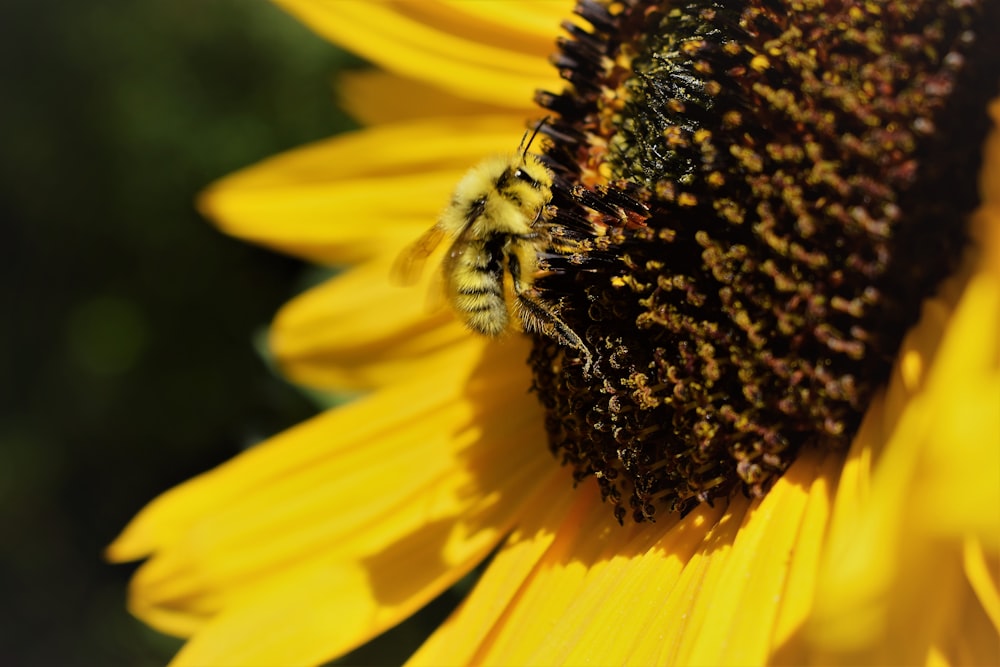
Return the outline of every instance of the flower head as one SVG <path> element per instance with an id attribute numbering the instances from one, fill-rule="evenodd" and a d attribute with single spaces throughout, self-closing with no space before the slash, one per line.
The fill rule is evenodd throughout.
<path id="1" fill-rule="evenodd" d="M 403 619 L 496 552 L 468 599 L 411 659 L 414 664 L 660 664 L 996 662 L 1000 607 L 996 576 L 1000 529 L 1000 349 L 1000 140 L 985 111 L 997 88 L 997 49 L 975 30 L 997 15 L 997 3 L 747 3 L 737 11 L 720 3 L 580 2 L 554 59 L 567 85 L 562 89 L 542 60 L 568 4 L 498 2 L 354 3 L 283 1 L 317 30 L 385 67 L 347 82 L 348 99 L 368 129 L 274 159 L 223 181 L 206 194 L 204 209 L 232 233 L 319 261 L 355 264 L 349 272 L 289 303 L 274 323 L 271 345 L 291 376 L 318 387 L 367 391 L 363 398 L 304 423 L 159 498 L 141 513 L 109 550 L 115 560 L 147 558 L 132 583 L 131 609 L 159 629 L 190 637 L 177 664 L 316 664 L 344 652 Z M 535 287 L 595 358 L 548 330 L 489 343 L 389 282 L 390 267 L 399 250 L 430 225 L 463 170 L 486 154 L 511 150 L 532 112 L 525 102 L 535 87 L 551 118 L 541 127 L 553 186 Z M 413 104 L 411 119 L 393 101 L 403 92 Z"/>
<path id="2" fill-rule="evenodd" d="M 580 10 L 595 28 L 563 41 L 558 63 L 571 84 L 561 95 L 540 94 L 541 104 L 558 113 L 551 155 L 568 181 L 586 190 L 559 203 L 557 219 L 584 249 L 549 261 L 555 275 L 541 284 L 561 296 L 568 309 L 567 322 L 588 334 L 603 382 L 596 389 L 570 372 L 549 373 L 547 367 L 558 350 L 549 344 L 534 362 L 553 443 L 580 475 L 597 474 L 620 517 L 653 518 L 659 505 L 682 510 L 741 486 L 761 496 L 804 447 L 846 448 L 875 390 L 884 384 L 904 332 L 916 319 L 921 301 L 956 265 L 966 241 L 964 219 L 979 201 L 974 181 L 987 124 L 986 101 L 994 94 L 998 57 L 970 31 L 984 9 L 973 4 L 947 9 L 934 2 L 792 4 L 636 3 L 607 6 L 583 3 Z"/>

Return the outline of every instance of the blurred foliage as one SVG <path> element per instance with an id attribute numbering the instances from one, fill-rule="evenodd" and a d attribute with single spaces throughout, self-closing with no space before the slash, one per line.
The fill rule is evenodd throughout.
<path id="1" fill-rule="evenodd" d="M 0 124 L 4 135 L 0 163 L 0 218 L 4 235 L 0 265 L 2 410 L 0 417 L 0 583 L 5 599 L 0 618 L 0 661 L 5 665 L 164 665 L 180 644 L 148 629 L 125 612 L 125 585 L 133 568 L 104 564 L 100 552 L 134 513 L 158 493 L 234 455 L 243 448 L 312 414 L 314 410 L 301 394 L 274 376 L 254 351 L 253 338 L 297 287 L 300 264 L 221 235 L 194 212 L 196 192 L 218 177 L 281 150 L 336 133 L 351 124 L 334 106 L 331 79 L 337 68 L 359 65 L 268 3 L 243 0 L 84 0 L 9 0 L 0 27 Z"/>

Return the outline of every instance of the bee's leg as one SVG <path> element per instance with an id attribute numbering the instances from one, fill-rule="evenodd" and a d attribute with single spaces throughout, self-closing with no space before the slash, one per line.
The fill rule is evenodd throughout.
<path id="1" fill-rule="evenodd" d="M 516 252 L 508 251 L 506 257 L 520 316 L 527 330 L 533 330 L 554 338 L 561 343 L 577 350 L 584 359 L 584 375 L 590 375 L 593 359 L 591 353 L 581 338 L 555 313 L 553 307 L 540 299 L 534 294 L 534 290 L 526 289 L 521 278 L 521 264 Z"/>

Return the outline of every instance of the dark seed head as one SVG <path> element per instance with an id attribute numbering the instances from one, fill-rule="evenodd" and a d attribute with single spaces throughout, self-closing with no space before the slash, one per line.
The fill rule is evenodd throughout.
<path id="1" fill-rule="evenodd" d="M 594 29 L 569 28 L 555 60 L 568 84 L 564 93 L 539 93 L 538 102 L 553 113 L 549 158 L 558 180 L 554 201 L 555 248 L 543 261 L 552 273 L 538 284 L 564 306 L 563 319 L 585 338 L 595 357 L 593 377 L 584 377 L 572 351 L 538 337 L 531 360 L 553 450 L 580 479 L 594 476 L 619 519 L 650 520 L 661 510 L 681 511 L 740 489 L 761 496 L 805 446 L 841 448 L 848 444 L 874 391 L 885 381 L 903 335 L 917 317 L 920 303 L 954 267 L 965 242 L 964 218 L 975 206 L 980 147 L 988 127 L 985 102 L 1000 91 L 1000 50 L 992 34 L 1000 23 L 1000 0 L 847 1 L 579 2 L 578 11 Z"/>

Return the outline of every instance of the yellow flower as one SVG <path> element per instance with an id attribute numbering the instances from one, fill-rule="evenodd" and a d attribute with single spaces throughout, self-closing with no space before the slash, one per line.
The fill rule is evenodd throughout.
<path id="1" fill-rule="evenodd" d="M 731 497 L 701 504 L 684 516 L 657 514 L 657 522 L 619 525 L 591 479 L 579 484 L 549 454 L 543 411 L 530 393 L 529 342 L 515 335 L 497 344 L 471 336 L 446 313 L 428 310 L 423 294 L 388 284 L 391 261 L 435 218 L 462 172 L 486 154 L 511 150 L 535 111 L 527 104 L 536 88 L 559 90 L 559 81 L 546 61 L 559 21 L 570 15 L 570 2 L 446 1 L 383 3 L 284 0 L 280 3 L 320 33 L 382 67 L 344 80 L 344 99 L 367 129 L 280 156 L 221 181 L 204 196 L 204 211 L 235 235 L 322 263 L 355 265 L 348 272 L 290 302 L 274 321 L 270 344 L 289 376 L 307 385 L 367 393 L 357 401 L 314 418 L 161 496 L 142 511 L 108 550 L 113 561 L 147 558 L 131 582 L 130 609 L 163 632 L 191 638 L 174 661 L 179 665 L 314 665 L 346 652 L 409 616 L 496 551 L 495 556 L 467 599 L 411 659 L 412 664 L 993 664 L 1000 662 L 998 572 L 1000 564 L 1000 136 L 995 126 L 987 143 L 970 248 L 960 271 L 924 302 L 920 321 L 905 337 L 886 389 L 875 394 L 848 452 L 806 448 L 763 498 Z M 994 125 L 1000 125 L 1000 100 L 990 107 Z M 766 71 L 768 58 L 758 55 L 752 67 Z"/>

